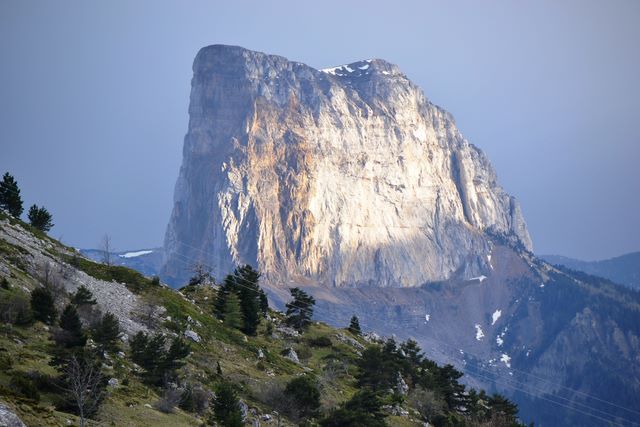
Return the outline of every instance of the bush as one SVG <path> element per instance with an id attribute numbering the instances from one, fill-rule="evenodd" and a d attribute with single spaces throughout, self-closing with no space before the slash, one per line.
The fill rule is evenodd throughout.
<path id="1" fill-rule="evenodd" d="M 20 373 L 14 373 L 12 377 L 10 382 L 10 386 L 17 395 L 36 401 L 39 401 L 40 397 L 38 390 L 36 386 L 31 379 L 24 374 Z"/>
<path id="2" fill-rule="evenodd" d="M 310 338 L 307 341 L 311 347 L 331 347 L 332 343 L 331 339 L 327 336 L 318 336 L 320 337 Z"/>
<path id="3" fill-rule="evenodd" d="M 32 319 L 32 316 L 30 304 L 27 298 L 21 295 L 13 295 L 4 300 L 0 301 L 0 321 L 7 323 L 19 325 L 23 325 L 31 323 Z"/>
<path id="4" fill-rule="evenodd" d="M 296 410 L 301 418 L 307 418 L 316 414 L 320 406 L 320 393 L 316 381 L 307 376 L 303 376 L 292 379 L 286 386 L 283 394 L 292 401 Z"/>
<path id="5" fill-rule="evenodd" d="M 312 351 L 309 346 L 301 345 L 295 346 L 295 350 L 300 360 L 306 360 L 310 359 L 313 354 Z"/>
<path id="6" fill-rule="evenodd" d="M 31 307 L 34 319 L 41 321 L 49 325 L 53 324 L 56 318 L 56 313 L 53 296 L 49 290 L 45 288 L 37 288 L 31 292 Z"/>
<path id="7" fill-rule="evenodd" d="M 3 277 L 0 281 L 0 286 L 1 288 L 6 290 L 10 290 L 10 288 L 11 288 L 7 278 L 5 277 Z"/>
<path id="8" fill-rule="evenodd" d="M 178 390 L 172 389 L 166 389 L 163 394 L 163 396 L 153 405 L 158 411 L 169 414 L 169 413 L 173 413 L 176 407 L 180 402 L 181 398 L 181 394 Z"/>
<path id="9" fill-rule="evenodd" d="M 205 390 L 198 386 L 187 385 L 182 394 L 179 406 L 183 410 L 201 415 L 209 408 L 210 394 Z"/>

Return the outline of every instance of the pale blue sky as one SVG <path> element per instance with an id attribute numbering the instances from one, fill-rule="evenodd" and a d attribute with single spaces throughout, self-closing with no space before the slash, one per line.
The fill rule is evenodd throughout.
<path id="1" fill-rule="evenodd" d="M 376 56 L 396 63 L 436 103 L 451 111 L 467 139 L 487 152 L 505 188 L 520 199 L 538 253 L 555 253 L 589 259 L 608 257 L 640 249 L 640 167 L 640 2 L 633 0 L 589 1 L 321 1 L 227 1 L 0 1 L 0 173 L 9 170 L 19 179 L 26 203 L 43 203 L 52 211 L 56 225 L 51 234 L 76 247 L 95 247 L 104 233 L 109 233 L 116 248 L 131 249 L 161 245 L 170 213 L 173 188 L 181 160 L 182 140 L 187 128 L 187 112 L 192 60 L 200 47 L 216 43 L 234 44 L 284 56 L 319 68 Z"/>

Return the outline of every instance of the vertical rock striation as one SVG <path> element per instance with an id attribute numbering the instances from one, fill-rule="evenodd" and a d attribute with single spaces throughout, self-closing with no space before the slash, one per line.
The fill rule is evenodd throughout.
<path id="1" fill-rule="evenodd" d="M 194 60 L 188 132 L 185 138 L 182 165 L 175 190 L 173 212 L 166 232 L 164 276 L 177 283 L 189 276 L 191 265 L 198 261 L 211 266 L 215 275 L 224 275 L 239 263 L 257 265 L 272 286 L 298 283 L 345 287 L 352 286 L 409 287 L 452 277 L 468 278 L 486 272 L 491 248 L 486 231 L 507 234 L 530 250 L 531 241 L 517 201 L 498 186 L 495 173 L 484 153 L 463 139 L 451 115 L 428 101 L 420 89 L 405 77 L 396 66 L 380 59 L 366 60 L 322 71 L 281 57 L 230 46 L 216 45 L 203 48 Z"/>

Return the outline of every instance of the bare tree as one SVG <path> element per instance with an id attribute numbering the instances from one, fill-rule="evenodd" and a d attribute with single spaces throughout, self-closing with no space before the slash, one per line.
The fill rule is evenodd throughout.
<path id="1" fill-rule="evenodd" d="M 205 285 L 209 285 L 213 283 L 213 280 L 211 274 L 211 269 L 202 262 L 196 262 L 192 267 L 193 275 L 190 280 L 189 284 L 193 285 L 197 285 L 201 284 Z"/>
<path id="2" fill-rule="evenodd" d="M 74 355 L 68 361 L 62 371 L 65 380 L 63 388 L 71 397 L 78 410 L 80 418 L 80 427 L 84 427 L 86 422 L 86 418 L 94 412 L 101 402 L 105 392 L 103 382 L 104 378 L 101 372 L 98 364 L 91 360 L 79 359 Z"/>
<path id="3" fill-rule="evenodd" d="M 107 265 L 111 265 L 111 250 L 112 252 L 111 240 L 110 236 L 106 233 L 101 240 L 100 249 L 102 252 L 103 263 Z"/>

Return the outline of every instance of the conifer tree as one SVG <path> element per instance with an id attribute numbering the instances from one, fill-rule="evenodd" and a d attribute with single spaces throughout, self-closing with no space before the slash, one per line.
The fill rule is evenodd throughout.
<path id="1" fill-rule="evenodd" d="M 71 298 L 71 302 L 77 306 L 88 305 L 95 305 L 96 301 L 93 296 L 92 292 L 84 285 L 81 285 Z"/>
<path id="2" fill-rule="evenodd" d="M 361 334 L 361 330 L 358 317 L 354 315 L 353 315 L 350 321 L 350 325 L 349 325 L 348 329 L 351 333 L 355 335 L 359 335 Z"/>
<path id="3" fill-rule="evenodd" d="M 232 328 L 239 329 L 243 328 L 244 324 L 239 299 L 235 293 L 236 292 L 230 292 L 226 299 L 223 311 L 223 323 L 227 326 Z"/>
<path id="4" fill-rule="evenodd" d="M 1 208 L 9 212 L 13 217 L 19 218 L 23 211 L 23 203 L 20 194 L 20 190 L 14 177 L 8 173 L 5 173 L 1 182 L 0 183 L 0 208 Z"/>
<path id="5" fill-rule="evenodd" d="M 240 304 L 243 317 L 243 326 L 242 331 L 248 335 L 255 335 L 262 316 L 261 317 L 262 310 L 261 291 L 259 284 L 260 273 L 252 268 L 250 265 L 245 265 L 235 270 L 238 293 L 240 300 Z"/>
<path id="6" fill-rule="evenodd" d="M 34 204 L 30 208 L 28 212 L 28 217 L 30 224 L 39 230 L 46 233 L 53 227 L 52 216 L 45 207 L 39 207 Z"/>
<path id="7" fill-rule="evenodd" d="M 216 397 L 214 403 L 214 418 L 219 425 L 227 427 L 239 427 L 243 426 L 242 413 L 240 409 L 239 401 L 237 396 L 230 384 L 224 382 L 216 389 Z"/>
<path id="8" fill-rule="evenodd" d="M 61 315 L 59 325 L 62 330 L 63 335 L 61 339 L 63 345 L 67 348 L 82 347 L 86 344 L 87 338 L 83 330 L 81 321 L 77 311 L 74 305 L 70 304 L 65 307 L 65 308 Z"/>
<path id="9" fill-rule="evenodd" d="M 287 311 L 286 312 L 286 324 L 300 331 L 306 329 L 310 323 L 313 312 L 313 307 L 315 304 L 315 299 L 297 287 L 289 290 L 294 300 L 286 304 Z"/>
<path id="10" fill-rule="evenodd" d="M 260 273 L 247 264 L 236 269 L 233 274 L 229 274 L 224 280 L 218 291 L 214 307 L 214 311 L 217 317 L 224 321 L 228 298 L 233 293 L 238 296 L 240 309 L 242 316 L 242 325 L 240 328 L 246 335 L 255 335 L 256 331 L 261 319 L 266 312 L 268 305 L 266 295 L 259 286 Z"/>
<path id="11" fill-rule="evenodd" d="M 94 329 L 92 335 L 93 339 L 100 347 L 104 351 L 116 352 L 119 347 L 118 339 L 121 331 L 119 323 L 116 317 L 111 313 L 106 313 L 98 323 Z"/>
<path id="12" fill-rule="evenodd" d="M 143 366 L 146 355 L 146 351 L 149 339 L 148 335 L 141 331 L 138 331 L 129 342 L 131 357 L 132 361 L 138 365 Z"/>
<path id="13" fill-rule="evenodd" d="M 34 319 L 41 321 L 49 325 L 53 324 L 57 316 L 53 297 L 50 291 L 46 288 L 37 288 L 31 292 L 31 307 Z"/>

